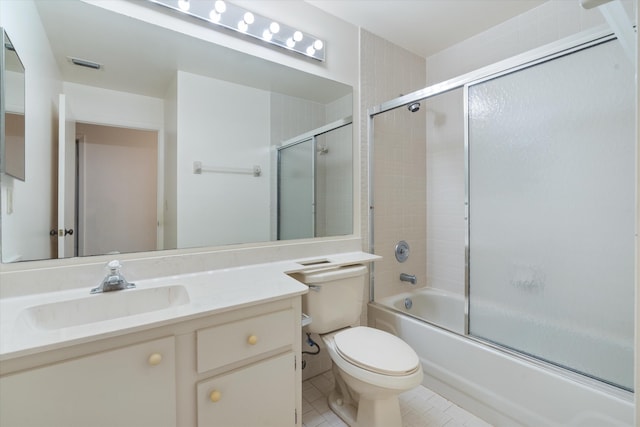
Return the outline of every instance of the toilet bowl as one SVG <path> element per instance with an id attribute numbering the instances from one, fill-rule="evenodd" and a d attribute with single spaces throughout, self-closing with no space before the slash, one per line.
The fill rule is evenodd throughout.
<path id="1" fill-rule="evenodd" d="M 415 351 L 404 342 L 395 336 L 383 331 L 367 327 L 360 326 L 322 335 L 322 339 L 333 362 L 333 369 L 336 386 L 329 396 L 328 402 L 331 409 L 351 427 L 402 427 L 402 422 L 398 395 L 419 385 L 423 377 L 422 367 Z"/>
<path id="2" fill-rule="evenodd" d="M 302 297 L 303 312 L 310 316 L 312 322 L 306 327 L 309 332 L 320 334 L 333 363 L 335 386 L 328 399 L 329 407 L 350 427 L 402 427 L 398 395 L 421 384 L 423 373 L 419 358 L 413 349 L 398 337 L 384 331 L 364 326 L 357 326 L 362 308 L 365 279 L 367 268 L 361 264 L 340 267 L 320 268 L 309 271 L 290 274 L 310 287 L 310 291 Z"/>

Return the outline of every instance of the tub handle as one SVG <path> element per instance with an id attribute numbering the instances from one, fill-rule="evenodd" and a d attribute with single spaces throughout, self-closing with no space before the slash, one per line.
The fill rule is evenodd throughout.
<path id="1" fill-rule="evenodd" d="M 414 285 L 416 285 L 417 281 L 417 279 L 415 275 L 405 274 L 407 273 L 401 273 L 400 276 L 400 280 L 404 282 L 408 282 Z"/>

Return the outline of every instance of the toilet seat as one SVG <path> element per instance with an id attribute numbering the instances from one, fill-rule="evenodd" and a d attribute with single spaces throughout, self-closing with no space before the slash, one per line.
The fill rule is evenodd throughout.
<path id="1" fill-rule="evenodd" d="M 405 376 L 414 373 L 420 369 L 420 361 L 414 350 L 398 337 L 384 331 L 368 327 L 359 326 L 343 330 L 333 336 L 336 352 L 343 358 L 350 363 L 365 370 L 379 374 L 391 376 Z"/>

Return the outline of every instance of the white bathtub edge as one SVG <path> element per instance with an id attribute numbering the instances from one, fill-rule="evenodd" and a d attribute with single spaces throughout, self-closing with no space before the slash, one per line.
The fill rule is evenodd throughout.
<path id="1" fill-rule="evenodd" d="M 632 402 L 570 380 L 556 374 L 514 358 L 468 339 L 409 317 L 400 315 L 382 307 L 370 303 L 368 316 L 370 325 L 398 335 L 414 348 L 421 358 L 425 375 L 423 385 L 483 419 L 497 426 L 573 426 L 578 427 L 633 426 L 634 406 Z M 503 375 L 491 377 L 485 371 L 497 368 Z M 573 412 L 567 405 L 575 402 L 581 409 Z M 541 398 L 536 402 L 531 401 L 535 396 Z M 420 332 L 421 336 L 416 338 L 416 332 Z M 586 402 L 577 402 L 578 397 Z M 504 366 L 495 366 L 496 362 Z"/>

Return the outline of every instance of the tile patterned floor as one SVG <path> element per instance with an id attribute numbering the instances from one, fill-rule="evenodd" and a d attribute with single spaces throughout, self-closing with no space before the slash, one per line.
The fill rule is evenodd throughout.
<path id="1" fill-rule="evenodd" d="M 400 395 L 400 403 L 403 420 L 403 427 L 490 427 L 492 426 L 428 389 L 421 386 Z M 330 371 L 304 381 L 302 395 L 303 427 L 346 427 L 347 425 L 329 409 L 326 398 L 333 387 L 333 376 Z"/>

